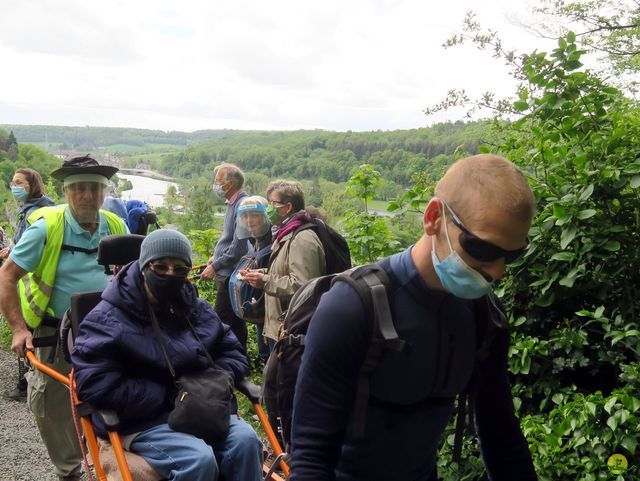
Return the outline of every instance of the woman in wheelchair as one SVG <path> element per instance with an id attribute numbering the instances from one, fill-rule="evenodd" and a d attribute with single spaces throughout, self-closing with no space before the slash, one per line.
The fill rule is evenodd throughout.
<path id="1" fill-rule="evenodd" d="M 216 368 L 224 370 L 237 383 L 249 371 L 246 355 L 236 338 L 207 302 L 197 298 L 197 290 L 186 278 L 192 264 L 191 249 L 188 239 L 178 231 L 156 230 L 142 241 L 140 259 L 128 265 L 119 272 L 102 294 L 102 301 L 82 320 L 72 355 L 79 398 L 99 409 L 114 410 L 119 416 L 119 430 L 126 448 L 140 455 L 165 479 L 185 481 L 215 481 L 219 476 L 227 481 L 257 481 L 261 479 L 261 444 L 254 430 L 238 416 L 235 398 L 229 403 L 230 429 L 225 439 L 208 444 L 193 435 L 171 429 L 168 424 L 168 417 L 174 407 L 177 387 L 167 361 L 171 363 L 176 377 L 209 368 L 212 360 Z M 103 438 L 106 434 L 105 424 L 95 415 L 93 421 L 97 434 Z M 153 313 L 159 328 L 154 328 Z"/>

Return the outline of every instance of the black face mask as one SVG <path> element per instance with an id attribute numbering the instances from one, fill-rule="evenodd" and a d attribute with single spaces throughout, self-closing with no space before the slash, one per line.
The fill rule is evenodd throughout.
<path id="1" fill-rule="evenodd" d="M 159 304 L 168 304 L 182 299 L 183 292 L 183 288 L 186 282 L 186 278 L 172 275 L 161 275 L 156 273 L 147 266 L 143 271 L 145 283 Z"/>

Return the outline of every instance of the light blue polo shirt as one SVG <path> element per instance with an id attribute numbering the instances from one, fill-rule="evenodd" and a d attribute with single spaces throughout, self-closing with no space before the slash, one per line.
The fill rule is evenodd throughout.
<path id="1" fill-rule="evenodd" d="M 106 286 L 110 278 L 104 272 L 104 267 L 97 263 L 97 252 L 92 254 L 62 250 L 58 266 L 52 297 L 49 305 L 53 310 L 56 317 L 60 318 L 69 307 L 71 294 L 78 292 L 85 292 L 102 291 Z M 46 237 L 46 227 L 44 219 L 39 219 L 26 230 L 16 246 L 12 249 L 9 257 L 20 267 L 30 273 L 35 270 L 43 253 Z M 107 221 L 101 212 L 98 229 L 92 234 L 82 228 L 77 222 L 67 206 L 64 213 L 65 219 L 63 244 L 86 249 L 93 249 L 98 247 L 100 239 L 110 233 Z"/>

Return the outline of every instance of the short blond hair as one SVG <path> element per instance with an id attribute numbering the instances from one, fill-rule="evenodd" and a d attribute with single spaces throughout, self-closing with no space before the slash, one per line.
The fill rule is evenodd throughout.
<path id="1" fill-rule="evenodd" d="M 476 218 L 481 210 L 489 205 L 499 207 L 505 212 L 524 221 L 530 220 L 535 214 L 536 210 L 535 198 L 525 176 L 517 166 L 503 157 L 493 154 L 480 154 L 458 160 L 449 168 L 441 180 L 437 183 L 435 191 L 436 197 L 444 199 L 464 219 Z"/>

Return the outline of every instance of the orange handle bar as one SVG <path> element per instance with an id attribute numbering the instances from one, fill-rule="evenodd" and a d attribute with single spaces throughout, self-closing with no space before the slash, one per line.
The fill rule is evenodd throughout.
<path id="1" fill-rule="evenodd" d="M 276 457 L 283 453 L 282 447 L 280 445 L 274 432 L 262 407 L 260 404 L 256 403 L 252 404 L 253 408 L 257 415 L 261 423 L 266 435 L 269 442 L 273 450 Z M 279 463 L 282 470 L 287 478 L 289 475 L 289 467 L 282 459 Z"/>
<path id="2" fill-rule="evenodd" d="M 37 359 L 35 355 L 32 351 L 26 351 L 26 357 L 32 365 L 40 371 L 46 374 L 52 378 L 68 386 L 70 385 L 69 377 L 60 373 L 54 369 L 51 368 Z"/>

